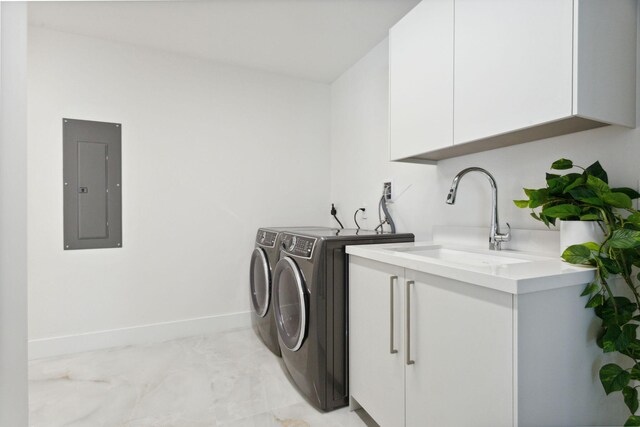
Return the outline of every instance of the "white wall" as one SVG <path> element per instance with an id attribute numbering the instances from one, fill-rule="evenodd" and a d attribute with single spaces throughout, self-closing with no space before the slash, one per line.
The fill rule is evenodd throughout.
<path id="1" fill-rule="evenodd" d="M 410 231 L 425 237 L 433 223 L 432 206 L 436 205 L 435 195 L 438 189 L 428 183 L 436 182 L 438 169 L 422 165 L 393 163 L 389 162 L 388 133 L 388 44 L 386 40 L 376 47 L 331 85 L 331 198 L 338 210 L 338 216 L 346 227 L 354 227 L 353 214 L 356 209 L 366 205 L 369 217 L 363 221 L 358 213 L 358 221 L 363 228 L 375 228 L 378 224 L 378 202 L 382 193 L 383 182 L 392 178 L 392 190 L 395 200 L 390 209 L 398 231 Z"/>
<path id="2" fill-rule="evenodd" d="M 415 232 L 420 239 L 429 239 L 433 225 L 470 226 L 488 226 L 490 219 L 490 188 L 486 178 L 478 174 L 468 174 L 460 183 L 456 205 L 445 205 L 445 199 L 453 177 L 461 170 L 470 166 L 483 167 L 493 174 L 498 184 L 500 218 L 502 223 L 508 221 L 513 228 L 545 229 L 544 224 L 534 221 L 529 215 L 529 209 L 516 209 L 511 200 L 524 198 L 522 187 L 535 188 L 544 186 L 544 175 L 553 161 L 562 157 L 573 159 L 576 163 L 586 166 L 599 159 L 609 174 L 610 182 L 615 186 L 627 186 L 637 188 L 640 175 L 640 129 L 633 130 L 612 126 L 491 151 L 441 161 L 437 166 L 394 163 L 388 162 L 388 44 L 385 40 L 331 85 L 332 109 L 331 198 L 337 205 L 347 223 L 352 224 L 353 211 L 363 203 L 374 206 L 381 193 L 382 179 L 389 178 L 393 179 L 397 200 L 392 206 L 392 214 L 400 231 Z M 375 227 L 378 214 L 372 211 L 367 225 Z"/>
<path id="3" fill-rule="evenodd" d="M 29 336 L 36 341 L 54 337 L 215 316 L 242 312 L 221 321 L 247 324 L 249 307 L 248 264 L 258 226 L 326 224 L 329 210 L 329 86 L 236 67 L 225 66 L 158 51 L 31 27 L 29 37 L 29 219 Z M 62 117 L 123 123 L 123 249 L 63 251 L 62 206 Z M 92 341 L 91 346 L 119 344 L 122 340 L 112 334 Z M 201 333 L 195 326 L 180 329 L 176 334 Z M 39 349 L 37 355 L 50 354 L 46 349 Z M 213 322 L 200 323 L 205 331 Z M 78 340 L 64 344 L 73 347 Z"/>
<path id="4" fill-rule="evenodd" d="M 27 226 L 26 220 L 27 206 L 27 84 L 26 76 L 27 60 L 27 12 L 25 3 L 4 3 L 0 4 L 0 426 L 28 426 L 27 369 Z"/>

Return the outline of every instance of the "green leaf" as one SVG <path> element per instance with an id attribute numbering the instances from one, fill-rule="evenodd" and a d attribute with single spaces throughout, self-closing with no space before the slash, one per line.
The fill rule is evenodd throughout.
<path id="1" fill-rule="evenodd" d="M 519 208 L 525 208 L 529 207 L 529 200 L 513 200 L 514 204 Z"/>
<path id="2" fill-rule="evenodd" d="M 627 337 L 630 340 L 636 338 L 636 331 L 637 329 L 640 325 L 632 323 L 628 323 L 623 326 L 623 332 Z"/>
<path id="3" fill-rule="evenodd" d="M 604 334 L 605 330 L 605 328 L 600 328 L 597 333 L 596 338 L 596 342 L 597 346 L 601 349 L 603 348 L 602 342 L 602 338 Z"/>
<path id="4" fill-rule="evenodd" d="M 630 222 L 637 225 L 640 225 L 640 213 L 634 213 L 626 218 L 625 220 L 626 222 Z"/>
<path id="5" fill-rule="evenodd" d="M 613 392 L 622 390 L 626 386 L 627 386 L 630 380 L 630 374 L 614 363 L 604 365 L 600 370 L 599 373 L 600 380 L 607 395 Z"/>
<path id="6" fill-rule="evenodd" d="M 533 209 L 542 205 L 549 201 L 549 191 L 545 188 L 536 190 L 534 189 L 528 189 L 524 189 L 526 195 L 529 197 L 529 207 Z"/>
<path id="7" fill-rule="evenodd" d="M 611 248 L 626 249 L 638 247 L 640 246 L 640 231 L 633 230 L 627 229 L 617 229 L 613 231 L 611 238 L 607 242 Z"/>
<path id="8" fill-rule="evenodd" d="M 564 193 L 569 193 L 574 189 L 578 188 L 586 184 L 587 180 L 585 176 L 586 175 L 574 174 L 569 174 L 571 175 L 575 175 L 575 179 L 568 179 L 569 183 L 564 187 L 563 192 Z"/>
<path id="9" fill-rule="evenodd" d="M 596 162 L 589 166 L 585 171 L 586 174 L 590 175 L 599 179 L 606 183 L 608 183 L 608 177 L 606 172 L 602 167 L 598 160 Z"/>
<path id="10" fill-rule="evenodd" d="M 556 218 L 552 217 L 549 217 L 545 216 L 546 219 L 548 223 L 552 224 L 552 225 L 556 226 Z"/>
<path id="11" fill-rule="evenodd" d="M 561 175 L 555 174 L 546 173 L 545 175 L 545 179 L 548 184 L 551 181 L 553 181 L 561 178 Z"/>
<path id="12" fill-rule="evenodd" d="M 573 162 L 570 160 L 562 158 L 556 161 L 551 165 L 551 169 L 559 170 L 563 170 L 570 169 L 573 167 Z"/>
<path id="13" fill-rule="evenodd" d="M 626 194 L 629 198 L 633 199 L 637 199 L 640 198 L 640 193 L 633 189 L 625 187 L 620 187 L 622 188 L 612 188 L 611 191 L 614 192 L 618 192 Z"/>
<path id="14" fill-rule="evenodd" d="M 632 380 L 640 380 L 640 363 L 637 363 L 632 367 L 630 372 L 630 376 Z"/>
<path id="15" fill-rule="evenodd" d="M 587 285 L 583 291 L 580 296 L 585 296 L 593 294 L 600 291 L 600 287 L 598 283 L 594 282 L 593 282 L 588 285 Z"/>
<path id="16" fill-rule="evenodd" d="M 572 245 L 567 248 L 561 255 L 564 260 L 570 263 L 575 264 L 588 264 L 592 257 L 591 250 L 587 247 L 583 245 Z"/>
<path id="17" fill-rule="evenodd" d="M 549 227 L 551 222 L 553 221 L 555 226 L 555 219 L 553 218 L 550 219 L 541 212 L 539 216 L 541 221 L 548 227 Z"/>
<path id="18" fill-rule="evenodd" d="M 631 302 L 627 297 L 616 297 L 613 299 L 609 298 L 600 306 L 595 308 L 595 313 L 602 321 L 603 326 L 606 327 L 614 325 L 622 326 L 632 320 L 633 315 L 637 308 L 636 304 Z M 635 338 L 635 328 L 633 333 L 627 332 L 630 339 Z"/>
<path id="19" fill-rule="evenodd" d="M 635 414 L 638 409 L 639 405 L 638 398 L 638 391 L 634 387 L 626 386 L 622 389 L 622 393 L 624 397 L 624 401 L 627 406 L 632 414 Z"/>
<path id="20" fill-rule="evenodd" d="M 549 191 L 549 194 L 554 195 L 559 195 L 563 194 L 563 191 L 569 180 L 566 176 L 560 176 L 549 174 L 547 174 L 547 187 Z"/>
<path id="21" fill-rule="evenodd" d="M 620 208 L 627 209 L 632 207 L 632 202 L 630 197 L 623 193 L 619 192 L 615 193 L 614 191 L 610 193 L 604 193 L 602 196 L 603 201 L 608 204 L 614 207 Z"/>
<path id="22" fill-rule="evenodd" d="M 548 217 L 556 218 L 561 219 L 565 219 L 573 217 L 579 217 L 581 213 L 580 207 L 570 204 L 562 204 L 544 208 L 543 209 L 543 214 Z"/>
<path id="23" fill-rule="evenodd" d="M 585 215 L 581 215 L 580 218 L 581 221 L 593 221 L 598 220 L 601 218 L 596 214 L 587 214 Z"/>
<path id="24" fill-rule="evenodd" d="M 620 267 L 617 262 L 609 258 L 601 257 L 599 257 L 600 265 L 607 270 L 608 273 L 615 274 L 619 274 L 621 271 Z"/>
<path id="25" fill-rule="evenodd" d="M 589 300 L 585 306 L 585 308 L 595 308 L 602 305 L 604 302 L 604 298 L 602 294 L 596 294 Z"/>
<path id="26" fill-rule="evenodd" d="M 595 191 L 595 192 L 600 198 L 602 195 L 611 191 L 607 183 L 597 177 L 589 175 L 587 178 L 587 187 Z"/>
<path id="27" fill-rule="evenodd" d="M 630 341 L 627 335 L 623 332 L 621 328 L 616 325 L 610 325 L 607 329 L 603 337 L 603 351 L 606 353 L 617 351 L 624 351 L 628 346 Z"/>
<path id="28" fill-rule="evenodd" d="M 626 350 L 629 345 L 636 337 L 636 329 L 638 328 L 638 324 L 626 324 L 621 328 L 616 325 L 612 325 L 608 326 L 602 340 L 603 349 L 604 353 L 617 351 L 622 352 Z"/>
<path id="29" fill-rule="evenodd" d="M 586 247 L 592 251 L 598 252 L 600 249 L 600 244 L 593 242 L 586 242 L 582 244 L 582 245 Z"/>
<path id="30" fill-rule="evenodd" d="M 545 176 L 546 181 L 548 190 L 549 190 L 550 194 L 562 194 L 564 188 L 567 184 L 575 179 L 570 176 L 570 174 L 563 176 L 555 174 L 551 174 L 547 173 Z"/>
<path id="31" fill-rule="evenodd" d="M 604 203 L 602 199 L 598 197 L 598 196 L 594 190 L 582 186 L 576 187 L 578 188 L 573 188 L 567 191 L 570 196 L 579 201 L 592 205 L 600 207 L 604 205 Z"/>
<path id="32" fill-rule="evenodd" d="M 632 415 L 627 419 L 627 420 L 624 425 L 624 427 L 629 427 L 640 426 L 640 416 Z"/>
<path id="33" fill-rule="evenodd" d="M 621 353 L 635 360 L 640 359 L 640 340 L 636 339 L 633 339 L 629 344 L 627 348 L 623 351 Z"/>

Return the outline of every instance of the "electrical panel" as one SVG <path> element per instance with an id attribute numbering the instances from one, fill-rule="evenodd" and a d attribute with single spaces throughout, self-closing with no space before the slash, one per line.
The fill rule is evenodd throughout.
<path id="1" fill-rule="evenodd" d="M 64 220 L 64 250 L 103 248 L 122 248 L 122 193 L 121 170 L 121 124 L 63 118 L 63 166 Z"/>

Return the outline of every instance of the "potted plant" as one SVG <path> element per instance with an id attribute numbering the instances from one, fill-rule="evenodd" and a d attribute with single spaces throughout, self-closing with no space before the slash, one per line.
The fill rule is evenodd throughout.
<path id="1" fill-rule="evenodd" d="M 630 188 L 610 188 L 607 174 L 598 161 L 586 168 L 575 165 L 569 159 L 560 159 L 552 164 L 551 169 L 566 170 L 577 168 L 582 171 L 564 174 L 546 173 L 546 187 L 538 189 L 524 189 L 527 199 L 513 201 L 518 207 L 532 209 L 531 216 L 549 226 L 555 225 L 557 220 L 597 221 L 603 232 L 603 238 L 600 242 L 586 241 L 568 246 L 562 253 L 562 258 L 569 263 L 596 267 L 594 280 L 586 286 L 581 295 L 589 297 L 586 307 L 594 309 L 595 314 L 602 322 L 596 343 L 604 353 L 618 353 L 625 360 L 624 367 L 616 363 L 608 363 L 600 368 L 599 377 L 606 394 L 620 392 L 631 414 L 624 426 L 640 426 L 640 416 L 635 415 L 639 407 L 639 397 L 636 382 L 640 380 L 640 340 L 636 331 L 640 323 L 640 292 L 637 284 L 640 279 L 637 269 L 640 265 L 640 212 L 633 208 L 632 200 L 640 198 L 640 193 Z M 619 279 L 621 287 L 613 287 L 613 279 Z"/>

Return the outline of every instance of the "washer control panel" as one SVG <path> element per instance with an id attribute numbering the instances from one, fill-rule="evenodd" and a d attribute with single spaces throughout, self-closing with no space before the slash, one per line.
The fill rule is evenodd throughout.
<path id="1" fill-rule="evenodd" d="M 275 232 L 264 230 L 258 230 L 256 238 L 256 242 L 261 245 L 268 247 L 274 247 L 275 245 L 278 234 L 279 233 Z"/>
<path id="2" fill-rule="evenodd" d="M 282 240 L 282 247 L 283 251 L 289 254 L 300 257 L 305 258 L 311 258 L 315 244 L 317 239 L 310 237 L 301 236 L 290 234 L 284 233 Z"/>

